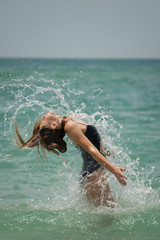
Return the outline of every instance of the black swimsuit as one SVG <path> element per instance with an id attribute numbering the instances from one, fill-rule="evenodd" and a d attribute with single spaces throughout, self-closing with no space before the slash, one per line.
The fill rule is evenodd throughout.
<path id="1" fill-rule="evenodd" d="M 91 174 L 95 171 L 101 167 L 102 167 L 88 152 L 83 149 L 84 148 L 79 147 L 83 160 L 83 165 L 81 175 L 81 183 Z M 100 153 L 100 145 L 101 139 L 99 134 L 96 128 L 92 125 L 87 125 L 87 129 L 86 130 L 85 135 L 90 141 L 99 151 Z"/>

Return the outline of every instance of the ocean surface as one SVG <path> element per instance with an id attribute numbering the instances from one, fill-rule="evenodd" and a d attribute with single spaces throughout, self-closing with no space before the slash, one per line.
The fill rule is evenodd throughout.
<path id="1" fill-rule="evenodd" d="M 39 59 L 0 59 L 0 194 L 0 240 L 93 240 L 160 240 L 160 235 L 160 60 L 83 60 Z M 97 208 L 89 204 L 79 185 L 78 178 L 82 165 L 81 155 L 72 143 L 66 136 L 68 151 L 62 155 L 66 163 L 52 153 L 47 153 L 48 163 L 40 158 L 36 162 L 36 149 L 21 150 L 9 157 L 18 148 L 14 141 L 14 119 L 17 119 L 19 131 L 26 141 L 31 137 L 34 124 L 40 117 L 49 111 L 53 111 L 57 114 L 69 116 L 73 114 L 78 114 L 74 117 L 95 125 L 99 131 L 105 147 L 116 155 L 107 159 L 114 164 L 125 168 L 128 179 L 126 187 L 122 187 L 111 173 L 107 173 L 109 184 L 117 206 L 113 210 L 103 206 Z"/>

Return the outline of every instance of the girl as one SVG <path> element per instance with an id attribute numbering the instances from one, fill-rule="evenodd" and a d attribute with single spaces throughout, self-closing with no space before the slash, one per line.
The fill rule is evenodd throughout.
<path id="1" fill-rule="evenodd" d="M 37 146 L 38 152 L 39 154 L 39 147 L 41 144 L 42 151 L 45 157 L 46 157 L 44 149 L 46 149 L 59 155 L 56 149 L 62 153 L 66 152 L 67 146 L 63 138 L 67 134 L 74 144 L 80 149 L 83 160 L 83 165 L 81 174 L 81 183 L 84 189 L 86 195 L 89 201 L 95 203 L 93 204 L 97 206 L 102 205 L 113 207 L 113 202 L 114 202 L 109 185 L 105 181 L 105 173 L 104 168 L 113 173 L 118 180 L 122 186 L 125 186 L 127 177 L 123 174 L 124 168 L 114 166 L 108 161 L 102 152 L 101 141 L 100 136 L 96 128 L 92 125 L 88 125 L 84 122 L 80 122 L 71 118 L 72 117 L 59 116 L 52 112 L 46 114 L 35 124 L 32 137 L 26 142 L 24 142 L 18 131 L 16 121 L 15 124 L 15 128 L 18 139 L 17 138 L 16 142 L 21 148 L 31 148 Z"/>

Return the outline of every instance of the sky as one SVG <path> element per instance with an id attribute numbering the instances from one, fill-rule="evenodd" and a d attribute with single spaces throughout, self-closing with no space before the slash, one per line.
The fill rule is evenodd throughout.
<path id="1" fill-rule="evenodd" d="M 0 57 L 59 58 L 117 58 L 160 58 L 160 0 L 0 0 Z"/>

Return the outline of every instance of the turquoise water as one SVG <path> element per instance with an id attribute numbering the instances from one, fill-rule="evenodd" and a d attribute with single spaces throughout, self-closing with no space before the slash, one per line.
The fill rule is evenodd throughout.
<path id="1" fill-rule="evenodd" d="M 88 240 L 92 239 L 117 240 L 139 239 L 143 240 L 160 239 L 160 165 L 159 161 L 160 147 L 160 60 L 80 60 L 0 59 L 0 142 L 1 146 L 0 159 L 0 239 L 6 240 L 33 239 L 75 239 Z M 95 208 L 88 203 L 77 181 L 82 164 L 82 160 L 78 151 L 67 137 L 68 150 L 63 156 L 67 164 L 53 154 L 47 152 L 48 163 L 39 158 L 38 164 L 36 160 L 36 149 L 30 150 L 21 150 L 9 158 L 9 154 L 15 151 L 17 147 L 14 142 L 14 117 L 17 116 L 18 128 L 26 141 L 31 135 L 34 124 L 43 114 L 51 110 L 60 115 L 68 115 L 77 114 L 77 118 L 95 125 L 101 134 L 105 147 L 115 152 L 116 158 L 107 158 L 115 165 L 125 167 L 128 183 L 126 187 L 122 187 L 111 174 L 107 174 L 109 183 L 117 206 L 113 210 L 103 207 Z"/>

